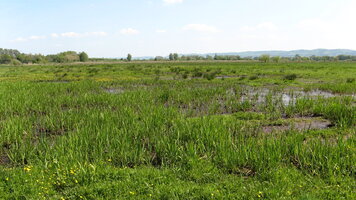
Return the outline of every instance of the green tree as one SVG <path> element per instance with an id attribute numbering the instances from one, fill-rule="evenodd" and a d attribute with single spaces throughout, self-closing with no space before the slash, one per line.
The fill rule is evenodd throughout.
<path id="1" fill-rule="evenodd" d="M 280 62 L 281 58 L 280 56 L 275 56 L 271 58 L 273 62 L 278 63 Z"/>
<path id="2" fill-rule="evenodd" d="M 161 56 L 157 56 L 153 59 L 156 61 L 163 61 L 165 59 Z"/>
<path id="3" fill-rule="evenodd" d="M 178 60 L 179 58 L 179 56 L 176 52 L 175 54 L 174 52 L 173 57 L 174 60 Z"/>
<path id="4" fill-rule="evenodd" d="M 269 62 L 270 58 L 270 55 L 266 54 L 262 55 L 259 57 L 259 59 L 261 62 L 265 62 L 265 63 Z"/>
<path id="5" fill-rule="evenodd" d="M 10 55 L 4 54 L 0 56 L 0 64 L 9 64 L 11 62 L 12 58 Z"/>
<path id="6" fill-rule="evenodd" d="M 131 61 L 132 60 L 132 56 L 133 55 L 129 54 L 127 56 L 127 61 Z"/>
<path id="7" fill-rule="evenodd" d="M 169 60 L 172 61 L 174 60 L 174 57 L 172 53 L 170 53 L 169 56 Z"/>
<path id="8" fill-rule="evenodd" d="M 79 58 L 80 62 L 87 62 L 89 59 L 88 55 L 86 54 L 88 53 L 82 52 L 79 54 Z"/>

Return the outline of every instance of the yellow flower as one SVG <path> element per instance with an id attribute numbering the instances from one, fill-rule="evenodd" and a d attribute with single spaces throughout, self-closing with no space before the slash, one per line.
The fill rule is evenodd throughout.
<path id="1" fill-rule="evenodd" d="M 32 167 L 33 166 L 26 166 L 22 169 L 25 169 L 23 170 L 27 172 L 31 171 Z"/>
<path id="2" fill-rule="evenodd" d="M 108 162 L 112 162 L 112 159 L 108 159 Z"/>
<path id="3" fill-rule="evenodd" d="M 257 198 L 261 198 L 263 193 L 260 191 L 259 191 L 257 196 L 259 197 Z"/>
<path id="4" fill-rule="evenodd" d="M 211 196 L 214 196 L 214 193 L 211 193 Z"/>
<path id="5" fill-rule="evenodd" d="M 135 192 L 130 191 L 129 194 L 131 195 L 135 195 Z"/>
<path id="6" fill-rule="evenodd" d="M 70 174 L 74 175 L 75 173 L 75 171 L 71 169 L 70 172 Z"/>
<path id="7" fill-rule="evenodd" d="M 7 177 L 4 179 L 7 181 L 9 181 L 9 178 Z"/>
<path id="8" fill-rule="evenodd" d="M 152 194 L 150 194 L 147 196 L 152 197 Z"/>

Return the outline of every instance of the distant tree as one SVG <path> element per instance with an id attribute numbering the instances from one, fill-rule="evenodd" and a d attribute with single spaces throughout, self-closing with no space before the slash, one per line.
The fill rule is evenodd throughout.
<path id="1" fill-rule="evenodd" d="M 7 64 L 11 63 L 12 59 L 12 57 L 10 55 L 4 54 L 0 56 L 0 64 Z"/>
<path id="2" fill-rule="evenodd" d="M 296 54 L 294 58 L 294 60 L 300 62 L 302 59 L 302 57 L 298 54 Z"/>
<path id="3" fill-rule="evenodd" d="M 214 56 L 214 60 L 218 60 L 218 55 L 216 53 Z"/>
<path id="4" fill-rule="evenodd" d="M 174 56 L 171 52 L 169 55 L 169 60 L 172 61 L 174 60 Z"/>
<path id="5" fill-rule="evenodd" d="M 213 57 L 211 55 L 207 55 L 206 58 L 208 60 L 213 60 Z"/>
<path id="6" fill-rule="evenodd" d="M 346 55 L 339 55 L 338 54 L 337 59 L 341 61 L 347 60 L 351 60 L 352 58 L 352 56 Z"/>
<path id="7" fill-rule="evenodd" d="M 153 59 L 156 61 L 163 61 L 165 59 L 161 56 L 157 56 Z"/>
<path id="8" fill-rule="evenodd" d="M 88 53 L 82 52 L 79 54 L 79 58 L 80 62 L 87 62 L 89 58 L 87 54 Z"/>
<path id="9" fill-rule="evenodd" d="M 281 58 L 280 56 L 275 56 L 271 58 L 273 62 L 278 63 L 280 62 Z"/>
<path id="10" fill-rule="evenodd" d="M 4 49 L 0 48 L 0 55 L 8 55 L 12 57 L 13 58 L 14 58 L 21 53 L 17 50 L 11 49 Z"/>
<path id="11" fill-rule="evenodd" d="M 262 55 L 259 57 L 259 59 L 261 62 L 265 62 L 265 63 L 269 62 L 270 58 L 270 55 L 266 54 Z"/>
<path id="12" fill-rule="evenodd" d="M 46 58 L 44 58 L 46 57 L 40 54 L 35 54 L 37 55 L 30 55 L 31 59 L 31 62 L 34 63 L 38 64 L 45 63 L 47 62 Z"/>
<path id="13" fill-rule="evenodd" d="M 29 55 L 23 54 L 19 54 L 16 56 L 17 60 L 18 60 L 23 63 L 30 63 L 31 61 L 31 57 Z"/>
<path id="14" fill-rule="evenodd" d="M 131 61 L 132 60 L 132 56 L 133 55 L 129 54 L 127 56 L 127 61 Z"/>
<path id="15" fill-rule="evenodd" d="M 302 61 L 305 62 L 309 62 L 310 60 L 310 58 L 308 57 L 302 57 Z"/>
<path id="16" fill-rule="evenodd" d="M 74 51 L 67 51 L 54 55 L 48 55 L 45 57 L 41 55 L 35 55 L 35 57 L 38 56 L 36 57 L 40 56 L 42 61 L 43 60 L 44 60 L 48 62 L 67 63 L 70 62 L 76 62 L 80 61 L 80 54 Z M 32 63 L 33 61 L 35 59 L 32 59 Z M 36 58 L 37 60 L 39 59 L 37 58 Z"/>
<path id="17" fill-rule="evenodd" d="M 175 54 L 174 52 L 173 57 L 174 60 L 178 60 L 179 58 L 179 56 L 176 52 Z"/>

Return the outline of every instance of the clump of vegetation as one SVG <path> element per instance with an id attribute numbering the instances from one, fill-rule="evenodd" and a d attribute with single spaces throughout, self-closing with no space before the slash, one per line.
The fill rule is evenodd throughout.
<path id="1" fill-rule="evenodd" d="M 206 78 L 207 80 L 211 80 L 215 79 L 218 72 L 217 72 L 213 71 L 215 72 L 210 72 L 204 73 L 203 78 Z"/>
<path id="2" fill-rule="evenodd" d="M 261 120 L 265 119 L 265 115 L 263 113 L 247 112 L 237 112 L 233 114 L 234 117 L 240 120 Z"/>
<path id="3" fill-rule="evenodd" d="M 346 83 L 354 83 L 356 79 L 354 78 L 347 78 Z"/>
<path id="4" fill-rule="evenodd" d="M 186 71 L 182 74 L 182 78 L 185 79 L 187 79 L 189 75 L 189 73 L 190 72 Z"/>
<path id="5" fill-rule="evenodd" d="M 298 76 L 295 74 L 287 74 L 289 75 L 285 75 L 283 78 L 284 80 L 288 80 L 291 81 L 296 80 Z"/>
<path id="6" fill-rule="evenodd" d="M 260 77 L 257 75 L 253 75 L 249 77 L 249 80 L 256 80 Z M 243 80 L 243 79 L 242 78 L 242 80 Z"/>
<path id="7" fill-rule="evenodd" d="M 203 72 L 202 72 L 197 68 L 195 68 L 192 73 L 192 77 L 194 78 L 198 78 L 203 76 Z"/>

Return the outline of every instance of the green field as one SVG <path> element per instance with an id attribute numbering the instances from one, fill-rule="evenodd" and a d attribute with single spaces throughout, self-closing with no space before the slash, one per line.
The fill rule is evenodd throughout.
<path id="1" fill-rule="evenodd" d="M 329 62 L 325 63 L 283 63 L 203 62 L 133 62 L 120 64 L 64 65 L 39 66 L 34 65 L 16 66 L 0 66 L 0 199 L 306 199 L 356 199 L 356 63 Z"/>

